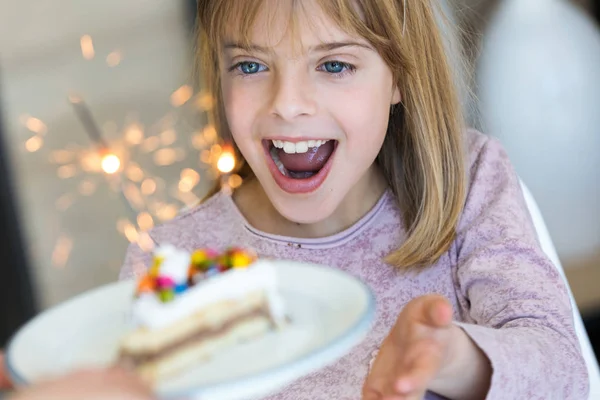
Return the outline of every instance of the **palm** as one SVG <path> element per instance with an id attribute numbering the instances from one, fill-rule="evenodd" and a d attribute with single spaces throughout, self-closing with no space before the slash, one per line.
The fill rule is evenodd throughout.
<path id="1" fill-rule="evenodd" d="M 423 298 L 418 298 L 410 302 L 401 313 L 396 324 L 380 348 L 379 353 L 367 380 L 364 385 L 363 400 L 383 400 L 418 399 L 422 398 L 430 383 L 435 377 L 445 361 L 450 340 L 450 332 L 449 325 L 451 317 L 451 310 L 448 303 L 437 296 L 427 296 Z"/>

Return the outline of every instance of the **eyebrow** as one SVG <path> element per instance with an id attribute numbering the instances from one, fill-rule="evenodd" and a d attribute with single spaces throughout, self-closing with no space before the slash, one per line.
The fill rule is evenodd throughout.
<path id="1" fill-rule="evenodd" d="M 313 47 L 309 48 L 309 52 L 322 52 L 331 51 L 346 47 L 358 47 L 367 49 L 373 51 L 373 48 L 369 45 L 357 42 L 326 42 Z M 233 42 L 228 42 L 224 45 L 224 49 L 239 49 L 247 51 L 252 51 L 256 52 L 265 53 L 265 54 L 270 52 L 269 48 L 253 44 L 246 45 L 241 43 Z"/>

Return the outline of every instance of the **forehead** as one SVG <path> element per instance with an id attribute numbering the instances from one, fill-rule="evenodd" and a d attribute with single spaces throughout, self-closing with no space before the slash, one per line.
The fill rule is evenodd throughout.
<path id="1" fill-rule="evenodd" d="M 264 0 L 256 2 L 262 5 L 255 10 L 240 10 L 229 17 L 223 37 L 223 44 L 234 43 L 249 47 L 258 46 L 274 50 L 281 47 L 290 48 L 296 51 L 304 51 L 308 48 L 320 43 L 326 43 L 347 40 L 351 38 L 357 41 L 367 42 L 357 35 L 345 30 L 338 21 L 325 11 L 318 0 Z"/>

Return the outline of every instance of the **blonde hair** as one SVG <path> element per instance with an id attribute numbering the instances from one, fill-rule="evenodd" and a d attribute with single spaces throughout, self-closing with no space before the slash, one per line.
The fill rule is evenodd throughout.
<path id="1" fill-rule="evenodd" d="M 403 0 L 317 0 L 325 13 L 346 32 L 359 35 L 371 43 L 391 69 L 402 96 L 402 103 L 392 108 L 385 140 L 378 156 L 377 161 L 399 205 L 408 235 L 404 243 L 387 257 L 386 261 L 396 266 L 406 268 L 427 266 L 435 262 L 451 245 L 464 204 L 467 183 L 463 141 L 465 129 L 463 112 L 456 82 L 457 77 L 447 56 L 445 43 L 439 28 L 442 11 L 436 8 L 436 0 L 408 0 L 407 10 Z M 210 117 L 220 135 L 224 140 L 233 142 L 224 115 L 220 90 L 219 57 L 221 41 L 232 21 L 236 21 L 242 40 L 249 40 L 249 32 L 263 6 L 264 0 L 198 0 L 198 44 L 196 66 L 205 86 L 215 97 L 216 101 Z M 251 170 L 245 164 L 239 172 L 243 179 L 252 175 Z M 291 0 L 293 7 L 299 6 L 300 0 Z"/>

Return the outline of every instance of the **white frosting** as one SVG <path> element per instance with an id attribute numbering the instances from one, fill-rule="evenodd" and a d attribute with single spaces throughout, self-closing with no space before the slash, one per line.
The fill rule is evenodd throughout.
<path id="1" fill-rule="evenodd" d="M 276 323 L 282 322 L 285 318 L 285 311 L 283 301 L 277 291 L 277 277 L 276 270 L 270 262 L 265 260 L 259 260 L 246 269 L 233 269 L 219 275 L 214 276 L 197 284 L 182 294 L 175 297 L 173 301 L 166 303 L 162 303 L 155 294 L 146 294 L 134 301 L 132 313 L 136 324 L 152 329 L 157 329 L 167 326 L 187 317 L 200 309 L 220 301 L 242 297 L 257 290 L 266 290 L 272 315 Z"/>
<path id="2" fill-rule="evenodd" d="M 177 284 L 183 284 L 187 282 L 190 263 L 191 254 L 186 251 L 177 249 L 172 246 L 168 245 L 159 249 L 156 254 L 164 258 L 160 266 L 160 275 L 168 276 Z"/>
<path id="3" fill-rule="evenodd" d="M 177 252 L 177 248 L 173 245 L 169 244 L 164 244 L 154 249 L 154 254 L 159 257 L 165 258 L 176 252 Z"/>

